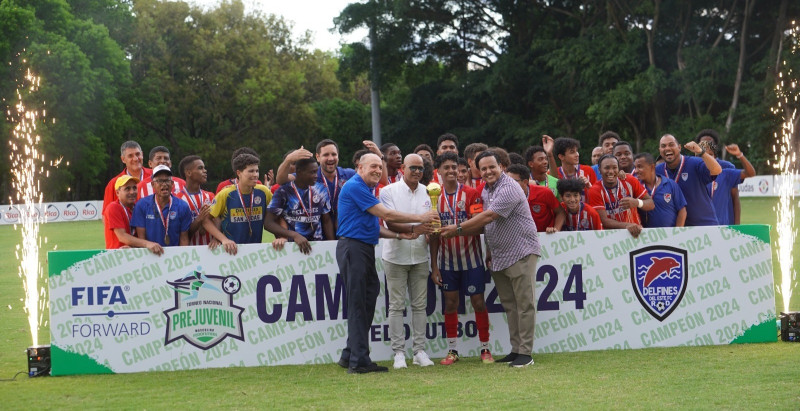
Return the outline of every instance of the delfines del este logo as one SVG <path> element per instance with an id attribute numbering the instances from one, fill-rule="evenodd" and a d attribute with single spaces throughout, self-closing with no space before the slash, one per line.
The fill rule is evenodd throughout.
<path id="1" fill-rule="evenodd" d="M 663 322 L 678 306 L 687 288 L 688 276 L 687 250 L 666 246 L 652 246 L 636 250 L 630 253 L 631 280 L 634 291 L 642 306 L 655 318 Z"/>
<path id="2" fill-rule="evenodd" d="M 233 304 L 233 297 L 241 288 L 241 281 L 235 276 L 220 276 L 203 274 L 201 266 L 196 270 L 175 281 L 167 282 L 174 291 L 175 306 L 163 312 L 167 318 L 165 346 L 181 338 L 185 339 L 189 343 L 201 349 L 206 350 L 221 342 L 228 336 L 244 341 L 242 322 L 242 316 L 243 308 Z"/>

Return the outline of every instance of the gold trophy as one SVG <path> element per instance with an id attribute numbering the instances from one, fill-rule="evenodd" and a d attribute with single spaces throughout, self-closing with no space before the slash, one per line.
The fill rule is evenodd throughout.
<path id="1" fill-rule="evenodd" d="M 427 185 L 426 189 L 429 196 L 431 200 L 431 209 L 438 212 L 438 203 L 439 197 L 442 191 L 441 185 L 434 182 L 432 182 Z M 431 222 L 431 225 L 435 228 L 433 233 L 439 233 L 441 226 L 441 222 L 436 220 Z"/>

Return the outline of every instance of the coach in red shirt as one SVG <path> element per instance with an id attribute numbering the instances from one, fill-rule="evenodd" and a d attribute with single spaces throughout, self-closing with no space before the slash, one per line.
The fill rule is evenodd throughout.
<path id="1" fill-rule="evenodd" d="M 108 182 L 104 192 L 104 196 L 102 212 L 105 213 L 105 210 L 108 205 L 118 200 L 115 187 L 116 181 L 119 177 L 126 175 L 135 177 L 139 182 L 151 176 L 153 169 L 143 168 L 143 153 L 140 145 L 134 141 L 127 141 L 120 146 L 121 160 L 126 166 L 123 171 Z"/>

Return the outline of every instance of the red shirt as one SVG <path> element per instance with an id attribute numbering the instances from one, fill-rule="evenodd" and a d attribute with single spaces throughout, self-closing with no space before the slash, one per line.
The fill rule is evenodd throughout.
<path id="1" fill-rule="evenodd" d="M 119 174 L 110 180 L 107 185 L 104 191 L 104 196 L 102 212 L 104 212 L 107 206 L 112 203 L 118 200 L 114 186 L 117 178 L 128 173 L 126 168 Z M 133 177 L 137 177 L 141 181 L 152 176 L 152 169 L 144 168 L 143 166 L 141 174 Z"/>
<path id="2" fill-rule="evenodd" d="M 545 186 L 540 186 L 533 184 L 529 184 L 528 204 L 533 218 L 536 225 L 537 231 L 542 232 L 546 230 L 546 228 L 553 227 L 554 223 L 554 210 L 560 206 L 558 201 L 550 189 Z"/>
<path id="3" fill-rule="evenodd" d="M 179 193 L 176 196 L 186 202 L 189 206 L 192 216 L 193 221 L 199 216 L 200 210 L 204 204 L 211 204 L 215 196 L 213 193 L 201 189 L 200 193 L 188 193 L 188 191 L 184 189 Z M 201 227 L 189 240 L 189 245 L 209 245 L 211 240 L 211 235 L 203 229 Z"/>
<path id="4" fill-rule="evenodd" d="M 627 174 L 624 180 L 618 180 L 617 185 L 612 188 L 606 188 L 602 182 L 593 185 L 588 191 L 587 195 L 588 205 L 598 210 L 606 210 L 608 217 L 620 222 L 632 223 L 641 225 L 641 223 L 637 209 L 623 209 L 619 201 L 625 197 L 630 197 L 641 199 L 647 194 L 646 190 L 636 178 Z"/>
<path id="5" fill-rule="evenodd" d="M 133 209 L 127 209 L 118 201 L 114 201 L 107 206 L 104 212 L 104 229 L 106 249 L 118 249 L 125 245 L 118 238 L 113 230 L 118 228 L 125 229 L 128 233 L 135 236 L 131 223 Z"/>
<path id="6" fill-rule="evenodd" d="M 578 212 L 574 214 L 568 211 L 567 207 L 562 201 L 561 205 L 564 209 L 566 213 L 566 221 L 561 231 L 578 231 L 599 230 L 603 229 L 599 214 L 594 208 L 587 206 L 583 203 L 580 204 L 580 208 Z"/>

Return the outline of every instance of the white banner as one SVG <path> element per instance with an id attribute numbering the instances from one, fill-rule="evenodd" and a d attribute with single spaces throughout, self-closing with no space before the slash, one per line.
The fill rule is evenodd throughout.
<path id="1" fill-rule="evenodd" d="M 747 178 L 738 187 L 740 197 L 760 197 L 777 196 L 778 194 L 775 188 L 774 176 L 770 175 L 760 175 Z"/>
<path id="2" fill-rule="evenodd" d="M 102 218 L 102 201 L 77 201 L 73 202 L 65 202 L 45 203 L 37 204 L 29 208 L 24 205 L 15 204 L 13 205 L 0 205 L 0 225 L 20 224 L 24 214 L 35 219 L 41 219 L 41 222 L 54 222 L 77 221 L 98 220 Z"/>
<path id="3" fill-rule="evenodd" d="M 203 247 L 171 247 L 160 258 L 143 249 L 103 251 L 58 251 L 49 253 L 52 375 L 190 369 L 214 367 L 328 363 L 337 361 L 347 337 L 344 289 L 335 259 L 335 241 L 313 243 L 312 255 L 302 255 L 292 244 L 279 253 L 268 244 L 241 245 L 237 257 Z M 537 269 L 537 319 L 534 349 L 536 353 L 776 341 L 774 288 L 768 226 L 754 226 L 645 229 L 637 240 L 624 230 L 539 235 L 543 250 Z M 376 259 L 382 286 L 370 335 L 372 360 L 389 360 L 392 356 L 388 334 L 387 305 L 381 259 Z M 434 359 L 446 355 L 441 293 L 429 281 L 427 351 Z M 509 353 L 508 325 L 492 282 L 485 293 L 492 326 L 490 343 L 494 355 Z M 470 300 L 463 297 L 459 328 L 459 351 L 465 356 L 477 356 L 480 348 Z"/>

